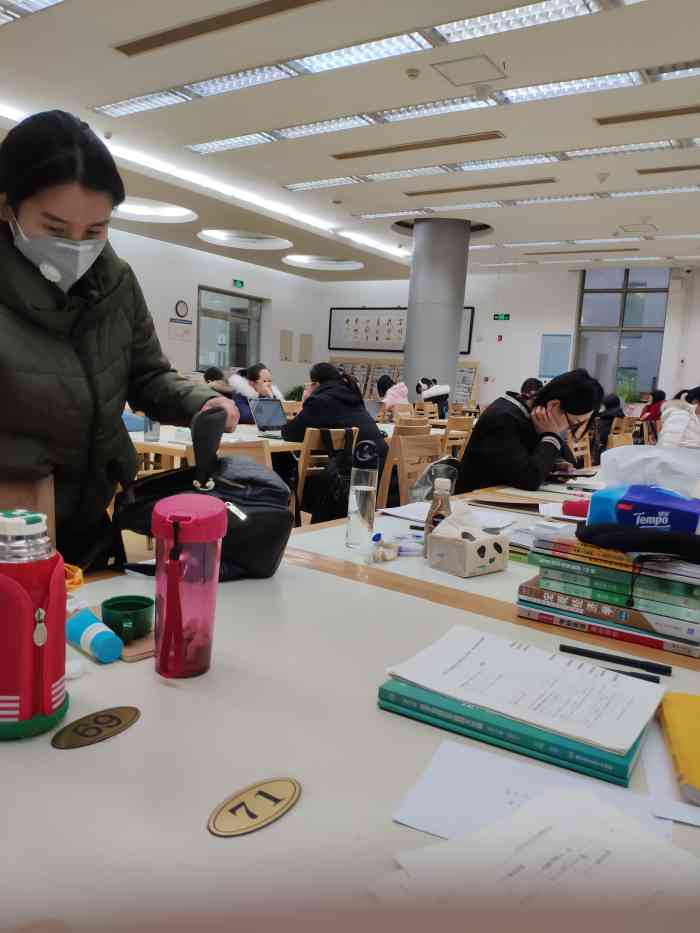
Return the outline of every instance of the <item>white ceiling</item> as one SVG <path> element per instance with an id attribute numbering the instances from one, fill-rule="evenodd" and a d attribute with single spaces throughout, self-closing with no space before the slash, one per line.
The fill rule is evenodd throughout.
<path id="1" fill-rule="evenodd" d="M 392 230 L 392 219 L 364 221 L 354 215 L 364 212 L 404 210 L 426 205 L 438 209 L 465 202 L 700 184 L 700 170 L 641 176 L 639 168 L 700 165 L 700 148 L 637 153 L 525 167 L 432 176 L 293 193 L 282 186 L 293 182 L 514 155 L 700 136 L 700 118 L 696 115 L 600 128 L 595 117 L 700 104 L 700 77 L 532 103 L 489 108 L 350 130 L 204 156 L 189 151 L 185 145 L 368 111 L 375 111 L 470 94 L 472 87 L 455 88 L 430 65 L 484 54 L 505 71 L 507 77 L 490 83 L 496 89 L 559 81 L 697 59 L 700 6 L 696 0 L 649 0 L 618 10 L 451 45 L 319 75 L 307 76 L 117 119 L 93 112 L 95 106 L 213 76 L 519 5 L 507 0 L 322 0 L 307 7 L 129 58 L 112 47 L 196 19 L 251 5 L 251 0 L 200 0 L 195 9 L 186 0 L 67 0 L 54 8 L 0 28 L 0 104 L 27 112 L 58 107 L 77 112 L 101 133 L 112 132 L 112 143 L 141 151 L 291 208 L 309 214 L 333 228 L 360 232 L 387 246 L 411 245 Z M 242 203 L 150 171 L 148 176 L 130 167 L 124 172 L 130 194 L 184 205 L 199 214 L 198 222 L 163 226 L 119 220 L 120 228 L 284 270 L 283 252 L 239 252 L 204 244 L 195 236 L 201 228 L 240 228 L 285 237 L 295 243 L 291 251 L 365 262 L 361 273 L 303 272 L 317 279 L 406 277 L 407 265 L 377 252 Z M 700 193 L 439 213 L 489 223 L 495 231 L 481 242 L 551 241 L 613 237 L 623 225 L 651 224 L 662 234 L 700 233 Z M 504 139 L 338 161 L 332 154 L 488 131 L 501 131 Z M 620 256 L 700 257 L 700 240 L 646 240 L 634 244 Z M 471 269 L 485 263 L 569 259 L 565 256 L 525 256 L 541 248 L 499 248 L 473 253 Z M 520 181 L 524 187 L 408 197 L 405 192 Z M 554 184 L 534 185 L 526 182 L 554 176 Z M 410 67 L 421 71 L 413 80 L 405 74 Z M 587 247 L 567 245 L 559 249 L 585 251 Z"/>

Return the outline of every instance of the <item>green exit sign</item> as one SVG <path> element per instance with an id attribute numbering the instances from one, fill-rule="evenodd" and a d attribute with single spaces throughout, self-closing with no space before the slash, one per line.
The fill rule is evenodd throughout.
<path id="1" fill-rule="evenodd" d="M 510 321 L 510 313 L 497 313 L 493 315 L 494 321 Z"/>
<path id="2" fill-rule="evenodd" d="M 243 289 L 245 284 L 243 280 L 237 279 L 233 279 L 233 287 L 237 289 Z"/>

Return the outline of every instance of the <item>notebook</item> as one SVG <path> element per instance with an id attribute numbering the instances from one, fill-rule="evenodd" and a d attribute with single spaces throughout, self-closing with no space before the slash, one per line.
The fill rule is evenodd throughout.
<path id="1" fill-rule="evenodd" d="M 660 717 L 666 741 L 671 752 L 683 799 L 692 804 L 700 806 L 700 696 L 681 693 L 669 692 L 661 704 Z"/>
<path id="2" fill-rule="evenodd" d="M 259 432 L 265 436 L 277 438 L 281 437 L 281 428 L 287 424 L 287 418 L 280 401 L 272 398 L 259 398 L 250 402 L 251 412 Z"/>

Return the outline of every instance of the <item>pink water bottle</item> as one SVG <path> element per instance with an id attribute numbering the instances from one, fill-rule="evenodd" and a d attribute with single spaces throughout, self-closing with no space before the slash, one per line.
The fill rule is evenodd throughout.
<path id="1" fill-rule="evenodd" d="M 182 494 L 163 499 L 155 505 L 152 517 L 152 534 L 156 542 L 156 590 L 155 645 L 156 671 L 165 678 L 183 678 L 204 674 L 210 666 L 222 539 L 227 531 L 227 512 L 221 500 L 202 494 Z"/>

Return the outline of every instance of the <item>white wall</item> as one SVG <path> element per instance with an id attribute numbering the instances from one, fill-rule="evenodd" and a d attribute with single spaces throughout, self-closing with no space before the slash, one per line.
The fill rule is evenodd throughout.
<path id="1" fill-rule="evenodd" d="M 476 307 L 471 359 L 480 362 L 479 401 L 487 404 L 508 389 L 518 389 L 525 378 L 538 375 L 542 333 L 574 334 L 579 288 L 579 272 L 547 269 L 523 273 L 468 273 L 465 303 Z M 408 298 L 408 281 L 381 281 L 364 283 L 346 282 L 324 286 L 326 312 L 330 306 L 387 306 L 406 305 Z M 493 314 L 506 312 L 511 316 L 508 322 L 493 321 Z"/>
<path id="2" fill-rule="evenodd" d="M 190 249 L 113 229 L 109 237 L 117 253 L 131 264 L 143 290 L 164 349 L 175 366 L 185 373 L 196 369 L 196 332 L 188 344 L 171 338 L 169 320 L 174 314 L 175 303 L 182 298 L 189 304 L 193 332 L 197 321 L 197 294 L 199 285 L 233 291 L 232 280 L 236 278 L 244 280 L 245 286 L 241 293 L 265 300 L 261 324 L 261 357 L 272 369 L 274 378 L 283 391 L 307 380 L 309 366 L 305 364 L 279 362 L 280 330 L 287 329 L 294 331 L 294 360 L 298 361 L 300 333 L 314 333 L 314 358 L 325 358 L 327 351 L 327 307 L 324 303 L 322 285 L 292 274 L 288 274 L 206 252 Z"/>
<path id="3" fill-rule="evenodd" d="M 659 382 L 659 387 L 665 390 L 670 397 L 683 388 L 690 388 L 700 385 L 700 270 L 679 279 L 672 279 Z"/>

